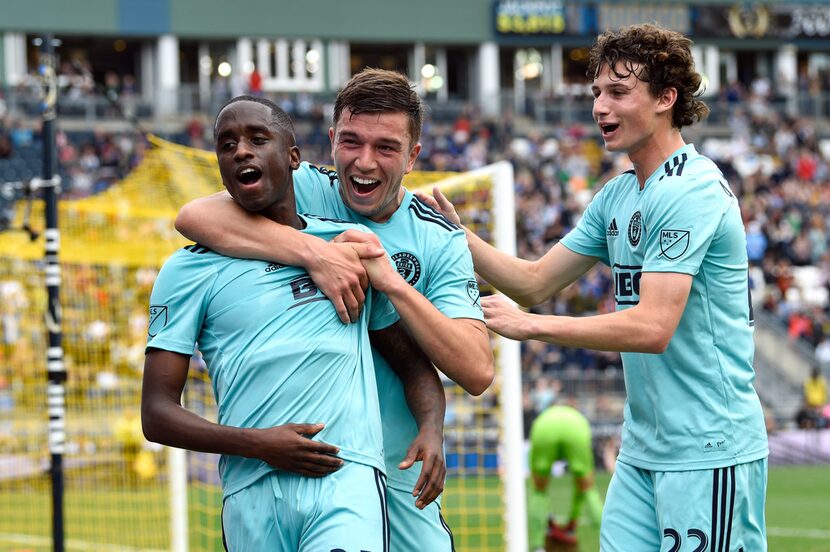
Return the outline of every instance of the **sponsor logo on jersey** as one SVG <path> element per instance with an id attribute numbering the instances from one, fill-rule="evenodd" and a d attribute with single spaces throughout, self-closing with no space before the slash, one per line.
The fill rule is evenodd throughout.
<path id="1" fill-rule="evenodd" d="M 265 272 L 268 273 L 281 269 L 285 267 L 286 266 L 278 263 L 269 263 L 265 269 Z"/>
<path id="2" fill-rule="evenodd" d="M 615 217 L 613 218 L 607 229 L 606 236 L 615 237 L 619 235 L 619 232 Z"/>
<path id="3" fill-rule="evenodd" d="M 410 253 L 406 252 L 398 252 L 391 257 L 396 267 L 398 272 L 409 284 L 413 286 L 419 281 L 421 274 L 421 264 L 417 257 Z"/>
<path id="4" fill-rule="evenodd" d="M 640 211 L 636 211 L 632 216 L 629 223 L 627 232 L 629 241 L 631 246 L 635 247 L 639 244 L 642 234 L 642 216 Z"/>
<path id="5" fill-rule="evenodd" d="M 661 255 L 670 260 L 675 260 L 681 257 L 687 251 L 690 241 L 690 232 L 687 230 L 662 229 L 660 232 L 660 249 Z"/>
<path id="6" fill-rule="evenodd" d="M 640 282 L 642 274 L 642 266 L 613 264 L 612 271 L 614 279 L 615 299 L 618 305 L 635 305 L 639 303 Z"/>
<path id="7" fill-rule="evenodd" d="M 480 292 L 479 287 L 477 281 L 473 280 L 468 280 L 466 290 L 468 295 L 471 300 L 473 305 L 481 308 L 480 303 Z"/>
<path id="8" fill-rule="evenodd" d="M 295 278 L 289 282 L 295 303 L 289 309 L 289 310 L 299 306 L 318 301 L 323 301 L 328 300 L 319 290 L 309 275 L 303 275 Z"/>
<path id="9" fill-rule="evenodd" d="M 156 336 L 168 323 L 168 307 L 165 305 L 151 305 L 149 309 L 149 315 L 148 334 L 151 338 Z"/>

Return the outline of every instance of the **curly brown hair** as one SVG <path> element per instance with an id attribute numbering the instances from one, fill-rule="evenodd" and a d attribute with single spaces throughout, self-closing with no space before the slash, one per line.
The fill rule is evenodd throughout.
<path id="1" fill-rule="evenodd" d="M 651 94 L 656 97 L 669 88 L 677 89 L 677 99 L 672 112 L 672 126 L 678 129 L 704 119 L 709 113 L 709 108 L 699 98 L 703 91 L 701 87 L 702 77 L 695 70 L 691 49 L 692 41 L 680 33 L 651 24 L 641 24 L 621 28 L 616 31 L 607 31 L 598 36 L 595 44 L 590 50 L 587 77 L 595 79 L 603 65 L 607 65 L 617 77 L 621 79 L 633 74 L 641 81 L 648 83 Z"/>
<path id="2" fill-rule="evenodd" d="M 410 149 L 419 142 L 423 124 L 424 106 L 416 91 L 405 75 L 398 72 L 372 68 L 367 68 L 353 76 L 338 94 L 334 105 L 333 122 L 335 128 L 344 109 L 348 108 L 352 116 L 363 113 L 374 113 L 401 112 L 406 114 L 409 118 Z"/>

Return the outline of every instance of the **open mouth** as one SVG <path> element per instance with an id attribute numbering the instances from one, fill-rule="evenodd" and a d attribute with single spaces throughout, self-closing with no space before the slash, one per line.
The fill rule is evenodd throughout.
<path id="1" fill-rule="evenodd" d="M 613 133 L 619 126 L 619 124 L 599 124 L 600 128 L 603 135 L 607 135 Z"/>
<path id="2" fill-rule="evenodd" d="M 381 184 L 380 180 L 351 176 L 350 181 L 355 192 L 359 195 L 364 195 L 369 194 L 377 188 Z"/>
<path id="3" fill-rule="evenodd" d="M 252 184 L 258 181 L 262 177 L 262 172 L 258 169 L 248 167 L 250 168 L 245 168 L 237 172 L 237 179 L 241 184 L 246 185 Z"/>

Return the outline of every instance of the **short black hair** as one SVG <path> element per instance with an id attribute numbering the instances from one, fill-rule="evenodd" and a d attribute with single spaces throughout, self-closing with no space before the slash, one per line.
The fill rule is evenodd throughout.
<path id="1" fill-rule="evenodd" d="M 229 100 L 218 110 L 213 127 L 214 141 L 217 137 L 217 127 L 218 119 L 225 108 L 232 104 L 243 101 L 248 101 L 261 104 L 269 108 L 272 114 L 271 123 L 275 129 L 283 133 L 290 138 L 291 145 L 296 143 L 293 123 L 289 115 L 273 101 L 267 98 L 249 95 L 240 95 Z"/>

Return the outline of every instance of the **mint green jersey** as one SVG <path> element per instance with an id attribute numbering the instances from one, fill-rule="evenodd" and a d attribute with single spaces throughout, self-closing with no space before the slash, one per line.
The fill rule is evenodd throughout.
<path id="1" fill-rule="evenodd" d="M 340 458 L 384 470 L 381 424 L 368 330 L 381 329 L 397 321 L 397 314 L 383 294 L 367 292 L 366 305 L 358 323 L 342 324 L 331 302 L 318 290 L 304 269 L 265 262 L 227 258 L 197 244 L 179 250 L 162 266 L 151 295 L 148 347 L 190 355 L 196 343 L 205 358 L 218 408 L 218 422 L 229 427 L 266 428 L 289 423 L 324 423 L 326 427 L 313 438 L 340 447 Z M 275 468 L 258 459 L 223 454 L 219 466 L 225 496 L 235 493 Z M 328 240 L 352 227 L 365 231 L 365 227 L 303 217 L 308 226 L 302 231 Z"/>
<path id="2" fill-rule="evenodd" d="M 377 223 L 354 212 L 343 203 L 339 191 L 340 183 L 335 172 L 304 163 L 294 174 L 298 211 L 353 221 L 366 226 L 377 235 L 402 276 L 447 317 L 483 320 L 477 283 L 474 274 L 472 260 L 463 231 L 407 191 L 399 208 L 385 223 Z M 390 487 L 411 492 L 420 474 L 420 461 L 406 471 L 397 468 L 418 432 L 417 425 L 406 403 L 401 381 L 380 354 L 374 353 L 386 459 L 387 482 Z"/>
<path id="3" fill-rule="evenodd" d="M 633 169 L 614 178 L 594 197 L 576 228 L 561 241 L 565 246 L 579 254 L 596 257 L 611 267 L 614 276 L 617 311 L 639 304 L 640 276 L 645 272 L 672 272 L 692 275 L 693 281 L 685 311 L 666 351 L 662 354 L 622 353 L 627 396 L 619 460 L 640 468 L 661 471 L 709 469 L 753 461 L 767 456 L 767 440 L 761 404 L 753 387 L 753 321 L 748 288 L 748 266 L 745 234 L 737 200 L 716 165 L 689 144 L 676 151 L 649 177 L 641 191 Z"/>

